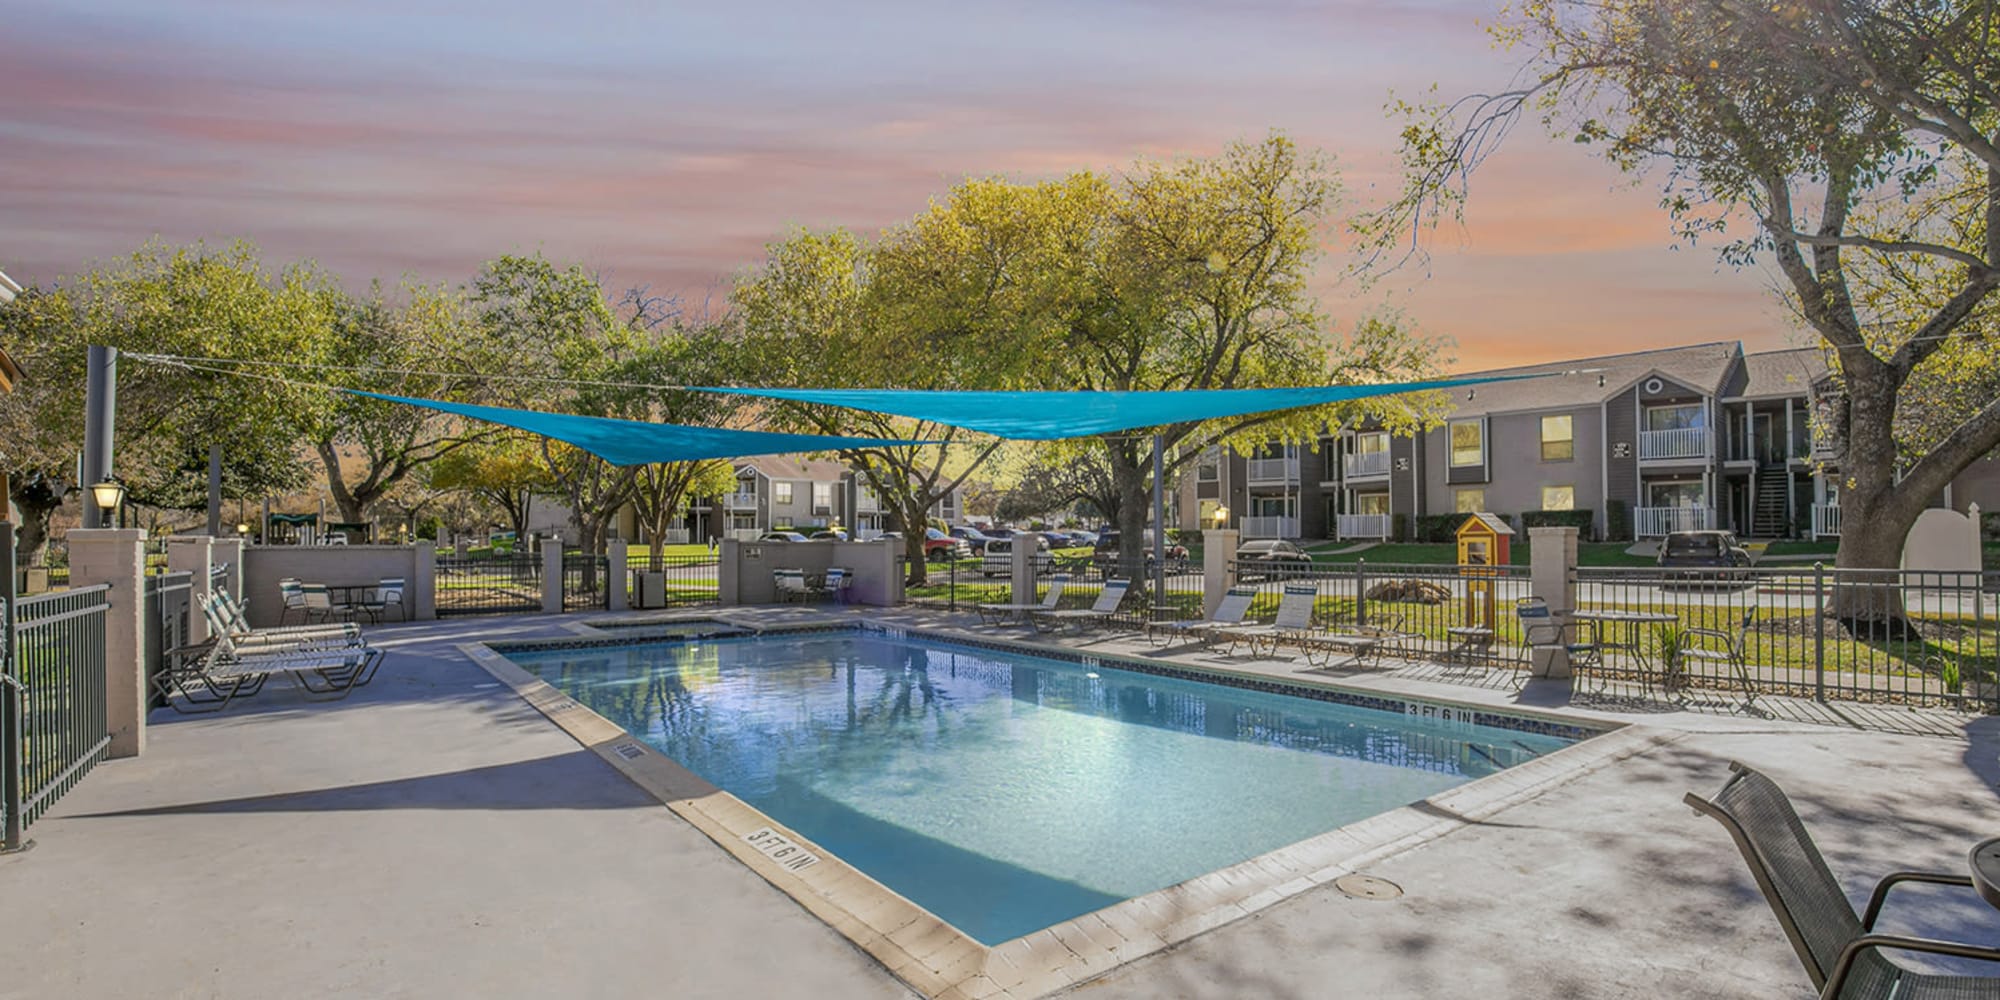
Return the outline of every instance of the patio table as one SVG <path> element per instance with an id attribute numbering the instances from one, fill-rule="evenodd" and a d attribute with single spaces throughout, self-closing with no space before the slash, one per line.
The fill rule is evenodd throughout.
<path id="1" fill-rule="evenodd" d="M 1969 852 L 1968 860 L 1974 888 L 1983 899 L 1996 908 L 2000 908 L 2000 836 L 1977 843 Z"/>
<path id="2" fill-rule="evenodd" d="M 1641 612 L 1617 610 L 1590 611 L 1580 610 L 1569 615 L 1572 620 L 1594 622 L 1600 656 L 1608 652 L 1624 652 L 1636 663 L 1642 688 L 1649 696 L 1653 688 L 1653 668 L 1641 626 L 1661 624 L 1678 624 L 1678 615 L 1662 612 Z M 1663 691 L 1671 686 L 1672 679 L 1662 676 L 1661 681 Z"/>

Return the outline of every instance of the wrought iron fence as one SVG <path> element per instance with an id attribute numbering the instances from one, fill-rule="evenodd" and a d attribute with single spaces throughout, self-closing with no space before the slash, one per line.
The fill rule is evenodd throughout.
<path id="1" fill-rule="evenodd" d="M 435 578 L 437 614 L 441 616 L 538 612 L 542 606 L 543 560 L 538 554 L 523 552 L 488 556 L 441 555 L 437 557 Z"/>
<path id="2" fill-rule="evenodd" d="M 562 559 L 562 606 L 564 611 L 603 609 L 607 607 L 609 590 L 611 584 L 607 556 L 567 552 Z"/>
<path id="3" fill-rule="evenodd" d="M 1015 604 L 1011 574 L 991 570 L 978 559 L 930 566 L 933 582 L 920 591 L 912 590 L 908 599 L 912 603 L 954 610 L 970 610 L 980 604 Z M 1136 629 L 1153 620 L 1173 620 L 1200 616 L 1204 587 L 1201 575 L 1177 560 L 1170 565 L 1163 598 L 1154 596 L 1152 578 L 1138 581 L 1118 607 L 1111 620 L 1113 625 Z M 1088 555 L 1057 555 L 1036 559 L 1034 582 L 1034 602 L 1045 604 L 1056 577 L 1063 577 L 1063 588 L 1053 608 L 1091 608 L 1098 600 L 1106 579 L 1120 576 L 1113 561 Z"/>
<path id="4" fill-rule="evenodd" d="M 1350 565 L 1339 565 L 1235 561 L 1230 565 L 1238 585 L 1255 591 L 1248 618 L 1268 620 L 1276 614 L 1286 583 L 1312 583 L 1316 588 L 1314 619 L 1323 625 L 1365 628 L 1396 635 L 1396 650 L 1414 656 L 1442 655 L 1464 644 L 1465 637 L 1452 629 L 1492 628 L 1499 643 L 1519 643 L 1514 612 L 1516 598 L 1528 596 L 1528 567 L 1513 565 L 1391 564 L 1360 561 Z"/>
<path id="5" fill-rule="evenodd" d="M 5 711 L 0 711 L 0 836 L 10 848 L 21 845 L 21 831 L 71 788 L 100 760 L 110 741 L 106 714 L 105 625 L 109 585 L 100 585 L 22 599 L 13 610 L 13 649 L 4 673 Z"/>
<path id="6" fill-rule="evenodd" d="M 714 553 L 669 555 L 637 561 L 628 566 L 629 608 L 654 608 L 712 604 L 718 602 L 718 557 Z"/>
<path id="7" fill-rule="evenodd" d="M 162 675 L 171 668 L 175 650 L 189 644 L 193 614 L 193 573 L 184 571 L 146 576 L 144 587 L 143 656 L 148 677 L 149 707 L 164 707 L 167 703 Z M 210 586 L 216 585 L 212 576 Z"/>

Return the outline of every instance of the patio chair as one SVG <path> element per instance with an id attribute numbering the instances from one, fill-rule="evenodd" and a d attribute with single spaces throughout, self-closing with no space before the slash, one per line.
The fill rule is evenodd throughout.
<path id="1" fill-rule="evenodd" d="M 1887 875 L 1875 886 L 1864 914 L 1858 916 L 1783 791 L 1769 778 L 1743 764 L 1731 762 L 1731 777 L 1711 800 L 1688 792 L 1683 800 L 1698 812 L 1715 818 L 1729 832 L 1821 998 L 1894 998 L 1902 1000 L 2000 998 L 2000 978 L 1920 973 L 1895 962 L 1891 952 L 1912 952 L 2000 963 L 2000 949 L 1878 932 L 1873 929 L 1892 886 L 1907 882 L 1971 887 L 1969 876 L 1901 871 Z"/>
<path id="2" fill-rule="evenodd" d="M 310 616 L 308 611 L 302 583 L 297 578 L 283 578 L 278 581 L 281 604 L 279 623 L 283 625 L 290 615 L 297 611 L 301 621 L 308 621 Z"/>
<path id="3" fill-rule="evenodd" d="M 300 585 L 307 623 L 311 623 L 316 619 L 320 622 L 346 621 L 352 618 L 354 609 L 346 605 L 337 605 L 332 602 L 328 588 L 325 584 L 305 583 Z"/>
<path id="4" fill-rule="evenodd" d="M 1691 664 L 1717 664 L 1727 668 L 1744 693 L 1744 701 L 1733 709 L 1748 713 L 1753 711 L 1758 690 L 1749 672 L 1744 652 L 1745 640 L 1755 618 L 1754 609 L 1745 613 L 1734 632 L 1710 628 L 1688 628 L 1684 632 L 1685 641 L 1679 654 L 1684 669 Z"/>
<path id="5" fill-rule="evenodd" d="M 838 604 L 845 604 L 853 581 L 853 570 L 843 567 L 832 567 L 827 570 L 822 589 L 823 595 L 832 599 Z"/>
<path id="6" fill-rule="evenodd" d="M 817 595 L 817 591 L 807 583 L 803 569 L 789 568 L 773 569 L 773 576 L 775 591 L 780 602 L 807 602 Z"/>
<path id="7" fill-rule="evenodd" d="M 1149 643 L 1158 636 L 1161 645 L 1170 645 L 1177 639 L 1184 641 L 1211 641 L 1220 629 L 1241 625 L 1256 596 L 1256 589 L 1248 586 L 1237 586 L 1227 590 L 1212 619 L 1147 623 L 1146 633 Z"/>
<path id="8" fill-rule="evenodd" d="M 1049 577 L 1049 587 L 1042 601 L 1037 604 L 1011 603 L 982 603 L 975 605 L 983 625 L 993 626 L 1005 623 L 1010 618 L 1032 615 L 1037 612 L 1047 612 L 1056 610 L 1069 578 L 1067 574 L 1058 573 Z"/>
<path id="9" fill-rule="evenodd" d="M 1030 624 L 1039 631 L 1056 632 L 1067 626 L 1074 626 L 1079 633 L 1087 625 L 1108 623 L 1117 614 L 1130 587 L 1130 581 L 1123 578 L 1107 579 L 1091 608 L 1065 609 L 1046 611 L 1038 609 L 1030 612 Z"/>
<path id="10" fill-rule="evenodd" d="M 1515 611 L 1523 639 L 1514 686 L 1522 688 L 1533 669 L 1535 652 L 1560 650 L 1565 653 L 1572 668 L 1588 670 L 1601 662 L 1600 650 L 1593 631 L 1589 642 L 1571 641 L 1572 634 L 1580 635 L 1593 627 L 1588 623 L 1568 623 L 1554 617 L 1543 597 L 1525 597 L 1517 600 Z"/>
<path id="11" fill-rule="evenodd" d="M 406 582 L 404 578 L 383 578 L 378 587 L 371 588 L 364 593 L 362 600 L 352 605 L 354 609 L 367 615 L 372 623 L 379 624 L 387 610 L 392 607 L 396 609 L 400 620 L 408 620 L 408 613 L 404 600 Z"/>

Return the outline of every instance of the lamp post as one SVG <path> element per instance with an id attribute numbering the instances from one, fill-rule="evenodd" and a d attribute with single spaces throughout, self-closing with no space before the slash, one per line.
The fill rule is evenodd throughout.
<path id="1" fill-rule="evenodd" d="M 1214 528 L 1219 530 L 1226 527 L 1230 512 L 1226 505 L 1218 504 L 1216 508 L 1212 511 L 1211 516 L 1214 522 Z"/>
<path id="2" fill-rule="evenodd" d="M 90 488 L 94 503 L 101 513 L 100 522 L 102 526 L 112 526 L 113 518 L 122 505 L 127 489 L 113 477 L 103 481 L 92 484 Z"/>

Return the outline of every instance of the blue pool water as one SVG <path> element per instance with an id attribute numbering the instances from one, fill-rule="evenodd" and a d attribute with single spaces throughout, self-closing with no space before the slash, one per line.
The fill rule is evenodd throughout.
<path id="1" fill-rule="evenodd" d="M 509 653 L 510 659 L 694 771 L 981 941 L 990 945 L 1224 867 L 1339 826 L 1418 800 L 1572 742 L 1514 730 L 1414 719 L 1401 714 L 938 642 L 857 632 Z"/>

